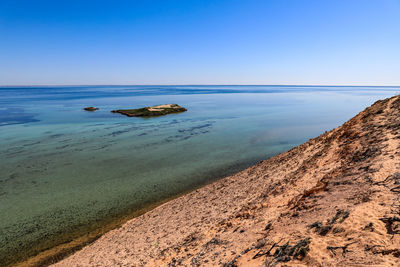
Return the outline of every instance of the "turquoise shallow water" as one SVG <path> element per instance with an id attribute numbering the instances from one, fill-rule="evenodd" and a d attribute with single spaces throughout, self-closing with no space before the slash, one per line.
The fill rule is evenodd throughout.
<path id="1" fill-rule="evenodd" d="M 287 150 L 341 124 L 377 100 L 395 95 L 400 91 L 399 87 L 327 87 L 305 86 L 76 86 L 72 87 L 0 87 L 0 265 L 14 261 L 75 238 L 85 232 L 90 232 L 113 219 L 133 212 L 148 205 L 243 169 L 261 160 Z M 167 103 L 176 103 L 187 108 L 188 112 L 153 118 L 131 118 L 109 112 L 113 109 L 139 107 Z M 87 106 L 95 106 L 101 109 L 95 112 L 86 112 L 81 109 Z"/>

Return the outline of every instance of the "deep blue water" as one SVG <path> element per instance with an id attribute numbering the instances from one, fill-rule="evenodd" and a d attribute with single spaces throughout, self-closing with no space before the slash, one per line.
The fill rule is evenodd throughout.
<path id="1" fill-rule="evenodd" d="M 48 248 L 75 237 L 83 232 L 91 231 L 110 219 L 130 213 L 145 206 L 240 170 L 256 162 L 287 150 L 341 124 L 377 100 L 395 95 L 400 91 L 400 87 L 245 86 L 63 86 L 59 87 L 0 87 L 0 245 L 0 266 L 10 254 L 35 253 L 35 248 Z M 111 113 L 113 109 L 134 108 L 168 103 L 176 103 L 187 108 L 188 112 L 153 118 L 131 118 Z M 83 112 L 85 106 L 95 106 L 101 109 L 95 112 Z"/>

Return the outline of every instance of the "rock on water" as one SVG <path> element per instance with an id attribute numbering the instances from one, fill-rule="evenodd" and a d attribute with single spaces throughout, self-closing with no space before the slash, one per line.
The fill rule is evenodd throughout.
<path id="1" fill-rule="evenodd" d="M 114 113 L 118 113 L 131 117 L 145 117 L 158 116 L 165 115 L 173 113 L 178 113 L 187 111 L 187 109 L 180 106 L 176 104 L 166 104 L 162 105 L 159 105 L 150 107 L 146 107 L 137 109 L 116 110 L 110 111 Z"/>
<path id="2" fill-rule="evenodd" d="M 83 109 L 86 111 L 95 111 L 100 109 L 96 107 L 95 107 L 87 107 Z"/>

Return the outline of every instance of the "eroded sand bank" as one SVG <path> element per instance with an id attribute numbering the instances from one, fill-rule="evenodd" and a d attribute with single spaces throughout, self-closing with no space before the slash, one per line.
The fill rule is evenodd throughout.
<path id="1" fill-rule="evenodd" d="M 400 212 L 399 207 L 400 185 L 400 97 L 396 96 L 374 104 L 343 125 L 287 152 L 262 162 L 257 165 L 171 201 L 129 221 L 121 227 L 109 232 L 92 244 L 56 264 L 56 266 L 219 266 L 269 266 L 273 265 L 306 266 L 400 266 Z"/>

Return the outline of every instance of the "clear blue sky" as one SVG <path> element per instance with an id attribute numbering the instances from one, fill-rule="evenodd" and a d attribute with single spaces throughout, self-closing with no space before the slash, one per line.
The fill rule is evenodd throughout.
<path id="1" fill-rule="evenodd" d="M 0 0 L 0 85 L 21 84 L 33 85 L 38 84 L 322 84 L 331 85 L 340 84 L 363 85 L 400 85 L 400 0 L 214 0 L 162 0 L 158 1 L 144 0 L 139 1 L 63 0 Z"/>

